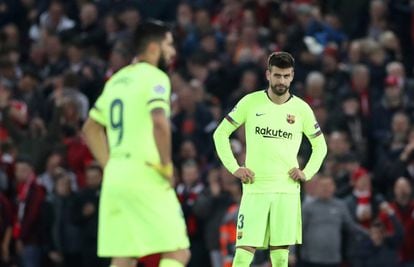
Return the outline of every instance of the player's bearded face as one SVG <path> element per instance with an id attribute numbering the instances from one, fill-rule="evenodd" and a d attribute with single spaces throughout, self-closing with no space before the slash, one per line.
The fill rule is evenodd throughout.
<path id="1" fill-rule="evenodd" d="M 291 68 L 283 69 L 273 66 L 272 65 L 271 70 L 269 70 L 267 74 L 270 88 L 275 95 L 281 96 L 287 93 L 289 89 L 291 83 L 293 79 L 293 69 Z"/>
<path id="2" fill-rule="evenodd" d="M 161 48 L 160 59 L 159 57 L 158 67 L 164 70 L 166 70 L 168 66 L 172 63 L 174 56 L 175 58 L 176 52 L 175 47 L 174 47 L 172 34 L 169 31 L 166 35 L 166 38 L 162 41 L 160 46 Z"/>

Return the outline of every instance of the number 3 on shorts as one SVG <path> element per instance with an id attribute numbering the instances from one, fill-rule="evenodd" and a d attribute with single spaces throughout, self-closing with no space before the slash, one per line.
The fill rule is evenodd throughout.
<path id="1" fill-rule="evenodd" d="M 241 213 L 238 217 L 238 222 L 237 227 L 238 229 L 242 229 L 244 226 L 244 215 L 242 214 Z"/>

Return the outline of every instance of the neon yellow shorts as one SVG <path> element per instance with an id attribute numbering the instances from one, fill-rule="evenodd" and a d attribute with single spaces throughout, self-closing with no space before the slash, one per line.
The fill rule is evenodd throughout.
<path id="1" fill-rule="evenodd" d="M 237 235 L 236 246 L 248 246 L 255 247 L 259 249 L 263 249 L 269 246 L 280 246 L 298 244 L 302 243 L 302 231 L 300 194 L 276 193 L 265 193 L 261 194 L 243 194 L 237 222 Z"/>
<path id="2" fill-rule="evenodd" d="M 175 192 L 161 176 L 149 167 L 132 168 L 119 162 L 108 165 L 105 170 L 100 202 L 98 232 L 98 255 L 104 257 L 139 257 L 156 253 L 173 251 L 189 247 L 186 227 L 181 208 Z"/>

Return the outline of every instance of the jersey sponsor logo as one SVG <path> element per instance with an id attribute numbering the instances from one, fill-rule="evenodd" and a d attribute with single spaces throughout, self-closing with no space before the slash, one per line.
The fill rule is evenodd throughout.
<path id="1" fill-rule="evenodd" d="M 158 85 L 154 87 L 154 92 L 157 94 L 163 94 L 167 91 L 166 90 L 162 85 Z"/>
<path id="2" fill-rule="evenodd" d="M 256 113 L 256 116 L 260 116 L 265 115 L 265 113 Z"/>
<path id="3" fill-rule="evenodd" d="M 295 123 L 295 116 L 290 114 L 287 114 L 287 118 L 286 119 L 289 124 L 291 124 Z"/>
<path id="4" fill-rule="evenodd" d="M 255 127 L 255 134 L 258 134 L 265 138 L 281 138 L 293 140 L 293 134 L 289 132 L 284 131 L 280 129 L 272 129 L 268 127 L 264 128 L 265 127 Z"/>

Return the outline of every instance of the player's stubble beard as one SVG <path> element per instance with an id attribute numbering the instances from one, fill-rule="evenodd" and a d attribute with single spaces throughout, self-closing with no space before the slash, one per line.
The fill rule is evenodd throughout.
<path id="1" fill-rule="evenodd" d="M 270 87 L 273 93 L 278 96 L 282 96 L 286 94 L 289 89 L 289 87 L 287 86 L 282 85 L 270 84 Z"/>
<path id="2" fill-rule="evenodd" d="M 158 68 L 165 72 L 169 71 L 168 70 L 168 64 L 165 58 L 165 55 L 163 51 L 162 51 L 160 55 L 160 57 L 158 63 Z"/>

